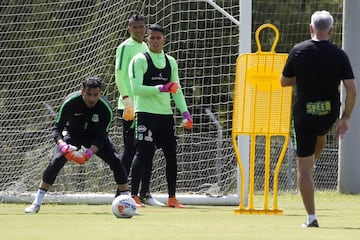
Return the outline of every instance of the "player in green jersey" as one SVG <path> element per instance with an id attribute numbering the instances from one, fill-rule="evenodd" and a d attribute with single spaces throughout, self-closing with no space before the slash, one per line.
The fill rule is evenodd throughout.
<path id="1" fill-rule="evenodd" d="M 178 66 L 174 58 L 164 53 L 163 48 L 165 41 L 164 30 L 159 24 L 154 24 L 149 27 L 147 40 L 149 48 L 148 52 L 136 54 L 130 64 L 129 70 L 130 82 L 135 98 L 135 135 L 137 150 L 136 157 L 132 167 L 131 194 L 135 195 L 138 191 L 140 180 L 144 167 L 151 162 L 152 162 L 156 147 L 162 149 L 166 160 L 166 178 L 168 185 L 168 191 L 169 197 L 167 203 L 168 207 L 182 208 L 185 206 L 178 202 L 175 195 L 176 191 L 177 172 L 176 137 L 176 130 L 171 103 L 172 98 L 176 106 L 183 115 L 183 126 L 186 128 L 192 128 L 192 118 L 188 110 L 182 90 L 179 83 Z"/>
<path id="2" fill-rule="evenodd" d="M 139 53 L 147 51 L 147 46 L 143 39 L 147 29 L 144 16 L 136 14 L 131 16 L 128 23 L 128 31 L 131 36 L 119 45 L 116 50 L 115 75 L 115 79 L 120 95 L 118 102 L 118 111 L 122 119 L 124 151 L 121 159 L 128 174 L 129 174 L 131 166 L 136 150 L 135 146 L 133 121 L 134 117 L 133 98 L 133 94 L 130 85 L 128 70 L 129 64 L 133 56 Z M 164 204 L 151 197 L 149 189 L 152 167 L 151 163 L 145 166 L 145 170 L 142 179 L 142 186 L 140 194 L 141 200 L 137 194 L 134 197 L 138 207 L 143 207 L 145 203 L 149 205 L 164 206 Z"/>

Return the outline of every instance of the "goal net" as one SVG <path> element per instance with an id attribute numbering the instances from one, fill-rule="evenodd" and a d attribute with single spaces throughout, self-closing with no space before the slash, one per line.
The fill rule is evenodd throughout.
<path id="1" fill-rule="evenodd" d="M 145 15 L 148 23 L 160 23 L 166 30 L 167 41 L 165 51 L 177 59 L 179 66 L 179 75 L 189 109 L 194 119 L 194 129 L 186 131 L 180 127 L 181 115 L 174 109 L 176 120 L 178 124 L 178 176 L 177 189 L 178 195 L 186 194 L 191 199 L 201 196 L 222 198 L 237 195 L 237 162 L 231 141 L 232 99 L 235 74 L 235 63 L 239 49 L 239 27 L 206 1 L 172 0 L 121 1 L 113 0 L 95 0 L 83 1 L 77 0 L 45 1 L 5 0 L 0 3 L 1 58 L 0 73 L 0 186 L 1 199 L 8 201 L 29 201 L 30 197 L 37 189 L 43 171 L 51 158 L 54 146 L 51 133 L 55 115 L 64 96 L 79 89 L 81 81 L 87 76 L 96 75 L 104 80 L 106 87 L 104 93 L 115 109 L 118 95 L 114 79 L 115 48 L 128 37 L 127 24 L 129 16 L 136 12 Z M 293 44 L 308 38 L 308 24 L 311 13 L 319 8 L 329 10 L 335 16 L 334 42 L 341 44 L 341 29 L 342 7 L 339 1 L 263 1 L 253 0 L 253 31 L 262 24 L 268 22 L 277 26 L 281 33 L 277 52 L 288 52 Z M 46 197 L 54 202 L 63 202 L 66 196 L 86 195 L 85 202 L 108 201 L 113 195 L 116 187 L 109 166 L 95 157 L 84 165 L 66 164 L 59 174 L 48 194 L 56 197 Z M 315 181 L 319 188 L 335 189 L 337 185 L 337 144 L 329 134 L 329 143 L 317 166 Z M 279 191 L 296 190 L 295 181 L 294 149 L 290 146 L 283 165 L 279 181 Z M 165 162 L 161 151 L 157 151 L 154 160 L 151 190 L 154 194 L 167 194 L 167 186 L 165 178 Z M 216 4 L 235 18 L 239 20 L 240 0 L 217 0 Z M 121 154 L 122 142 L 120 119 L 117 114 L 109 135 Z M 262 176 L 262 157 L 264 148 L 260 137 L 256 156 L 260 159 L 256 174 Z M 260 39 L 264 47 L 271 45 L 272 41 L 266 35 Z M 273 142 L 272 148 L 275 153 L 280 146 Z"/>

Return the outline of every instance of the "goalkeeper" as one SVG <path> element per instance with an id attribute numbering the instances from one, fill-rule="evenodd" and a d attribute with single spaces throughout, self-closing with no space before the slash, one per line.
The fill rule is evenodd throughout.
<path id="1" fill-rule="evenodd" d="M 120 93 L 118 104 L 119 113 L 122 119 L 122 132 L 124 148 L 121 158 L 128 175 L 129 174 L 132 162 L 136 152 L 134 136 L 134 126 L 133 122 L 134 118 L 133 95 L 130 85 L 130 82 L 128 74 L 128 68 L 132 57 L 138 53 L 145 52 L 147 49 L 147 44 L 143 41 L 146 30 L 146 24 L 144 16 L 136 14 L 130 17 L 128 24 L 128 31 L 131 36 L 119 45 L 116 50 L 115 71 L 115 81 Z M 145 166 L 144 174 L 142 176 L 142 182 L 140 196 L 137 194 L 132 196 L 134 199 L 138 207 L 144 207 L 144 203 L 148 205 L 157 206 L 163 206 L 165 205 L 152 197 L 150 193 L 150 182 L 152 167 L 152 162 L 149 162 L 149 164 Z"/>
<path id="2" fill-rule="evenodd" d="M 183 208 L 184 206 L 178 202 L 175 195 L 176 189 L 177 173 L 176 138 L 176 129 L 171 104 L 171 98 L 174 99 L 175 104 L 182 114 L 183 118 L 184 128 L 192 128 L 192 119 L 188 111 L 184 96 L 179 84 L 178 66 L 174 58 L 164 53 L 163 48 L 165 41 L 164 31 L 162 27 L 156 24 L 149 26 L 147 40 L 149 48 L 148 52 L 136 54 L 130 63 L 129 72 L 130 81 L 135 97 L 135 135 L 137 150 L 137 154 L 132 167 L 131 193 L 135 195 L 138 191 L 140 179 L 145 165 L 152 162 L 156 147 L 161 148 L 164 154 L 166 161 L 166 177 L 169 197 L 167 203 L 167 207 Z"/>
<path id="3" fill-rule="evenodd" d="M 113 172 L 117 185 L 116 196 L 123 194 L 129 195 L 126 171 L 108 135 L 109 128 L 113 117 L 113 113 L 110 104 L 101 94 L 101 79 L 97 77 L 89 77 L 83 81 L 81 90 L 73 93 L 66 97 L 61 106 L 53 130 L 53 137 L 57 145 L 52 159 L 43 173 L 42 179 L 34 201 L 30 206 L 25 209 L 25 213 L 37 213 L 39 210 L 46 193 L 55 180 L 59 172 L 68 161 L 73 161 L 80 164 L 84 164 L 88 160 L 95 154 L 106 162 L 110 167 Z M 86 149 L 79 150 L 82 147 Z"/>

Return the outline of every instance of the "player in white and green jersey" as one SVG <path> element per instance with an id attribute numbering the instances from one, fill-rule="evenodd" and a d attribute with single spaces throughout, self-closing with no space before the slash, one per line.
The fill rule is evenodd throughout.
<path id="1" fill-rule="evenodd" d="M 131 36 L 119 45 L 116 50 L 115 73 L 115 79 L 120 95 L 118 102 L 118 111 L 122 119 L 122 123 L 124 150 L 121 158 L 127 172 L 129 174 L 132 162 L 136 151 L 134 137 L 133 118 L 134 120 L 133 98 L 133 94 L 130 85 L 128 70 L 129 64 L 133 56 L 139 53 L 147 51 L 147 44 L 143 41 L 146 30 L 146 24 L 144 16 L 136 14 L 130 17 L 128 25 L 128 31 Z M 142 196 L 148 196 L 145 203 L 152 205 L 157 205 L 162 206 L 162 203 L 152 198 L 149 192 L 149 188 L 152 166 L 152 164 L 147 166 L 142 178 L 142 186 L 140 194 Z M 134 197 L 138 207 L 142 207 L 144 206 L 138 197 Z"/>
<path id="2" fill-rule="evenodd" d="M 188 110 L 182 90 L 179 83 L 178 66 L 175 59 L 163 52 L 163 46 L 165 42 L 164 30 L 159 24 L 154 24 L 149 27 L 147 41 L 150 49 L 145 53 L 138 53 L 132 60 L 130 64 L 129 70 L 131 86 L 134 94 L 135 106 L 135 135 L 137 150 L 137 154 L 132 167 L 131 194 L 133 195 L 138 192 L 142 170 L 150 162 L 152 162 L 156 147 L 162 149 L 166 160 L 166 178 L 168 185 L 168 191 L 169 197 L 167 203 L 168 207 L 182 208 L 185 206 L 178 202 L 175 195 L 176 191 L 177 171 L 176 140 L 176 131 L 171 103 L 172 98 L 176 106 L 183 115 L 184 128 L 192 128 L 192 118 Z"/>

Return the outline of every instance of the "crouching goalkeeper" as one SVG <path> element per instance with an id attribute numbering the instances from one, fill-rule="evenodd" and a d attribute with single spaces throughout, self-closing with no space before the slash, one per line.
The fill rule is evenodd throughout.
<path id="1" fill-rule="evenodd" d="M 63 167 L 67 161 L 72 161 L 82 165 L 95 154 L 108 164 L 113 172 L 115 180 L 117 184 L 116 196 L 123 194 L 129 194 L 127 182 L 127 173 L 108 135 L 109 128 L 113 117 L 112 109 L 109 103 L 101 94 L 101 79 L 97 77 L 89 77 L 83 81 L 81 90 L 71 94 L 64 99 L 57 116 L 56 122 L 53 129 L 53 137 L 57 145 L 53 157 L 45 170 L 35 199 L 31 205 L 25 209 L 25 213 L 37 213 L 39 210 L 46 193 L 55 180 L 59 172 Z M 63 132 L 67 133 L 63 136 Z"/>

